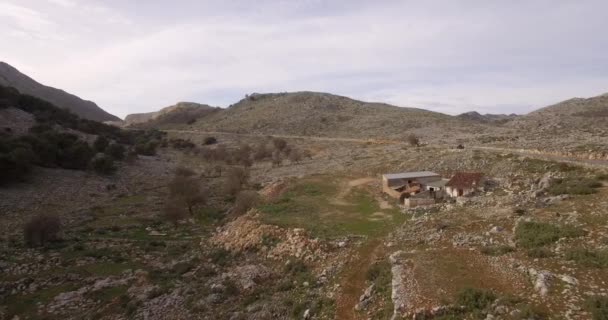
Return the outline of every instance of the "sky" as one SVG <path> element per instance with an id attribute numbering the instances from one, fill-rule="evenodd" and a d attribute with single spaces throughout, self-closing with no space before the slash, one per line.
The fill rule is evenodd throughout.
<path id="1" fill-rule="evenodd" d="M 339 94 L 366 101 L 383 102 L 405 107 L 416 107 L 452 114 L 474 110 L 483 113 L 522 113 L 574 97 L 589 97 L 608 92 L 608 0 L 513 0 L 395 1 L 325 0 L 228 0 L 216 1 L 194 0 L 149 0 L 143 1 L 103 0 L 0 0 L 0 58 L 41 83 L 62 89 L 95 102 L 107 111 L 120 117 L 133 113 L 153 111 L 180 101 L 190 101 L 225 107 L 254 92 L 317 91 Z"/>

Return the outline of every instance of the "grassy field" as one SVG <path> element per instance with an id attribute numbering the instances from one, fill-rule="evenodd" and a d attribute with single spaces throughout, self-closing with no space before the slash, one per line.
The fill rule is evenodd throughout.
<path id="1" fill-rule="evenodd" d="M 303 228 L 309 231 L 315 236 L 327 238 L 350 235 L 367 236 L 371 237 L 385 234 L 405 221 L 406 216 L 396 209 L 382 209 L 373 195 L 365 186 L 354 187 L 342 196 L 340 192 L 341 185 L 340 180 L 334 177 L 322 176 L 297 180 L 277 199 L 260 205 L 258 209 L 263 213 L 263 220 L 267 223 L 293 228 Z"/>

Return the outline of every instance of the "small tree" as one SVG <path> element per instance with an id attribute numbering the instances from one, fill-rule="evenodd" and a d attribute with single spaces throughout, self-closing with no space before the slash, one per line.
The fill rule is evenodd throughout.
<path id="1" fill-rule="evenodd" d="M 259 161 L 269 158 L 271 155 L 270 151 L 268 150 L 267 145 L 265 142 L 260 142 L 256 147 L 253 156 L 254 160 Z"/>
<path id="2" fill-rule="evenodd" d="M 246 213 L 250 209 L 254 207 L 259 201 L 259 196 L 257 192 L 252 190 L 245 190 L 238 193 L 234 206 L 233 211 L 234 213 L 241 214 Z"/>
<path id="3" fill-rule="evenodd" d="M 187 208 L 190 215 L 194 215 L 194 207 L 198 205 L 205 204 L 207 199 L 205 192 L 204 192 L 198 178 L 180 175 L 176 175 L 170 183 L 169 186 L 170 194 L 170 198 L 177 203 L 180 203 Z"/>
<path id="4" fill-rule="evenodd" d="M 61 221 L 56 215 L 46 214 L 40 214 L 30 219 L 25 225 L 23 230 L 24 240 L 27 245 L 32 247 L 43 246 L 50 241 L 54 241 L 59 239 L 59 233 L 61 229 Z"/>
<path id="5" fill-rule="evenodd" d="M 407 138 L 407 142 L 412 146 L 418 146 L 420 145 L 420 141 L 418 137 L 416 135 L 412 134 L 410 134 Z"/>
<path id="6" fill-rule="evenodd" d="M 238 167 L 233 167 L 228 170 L 226 174 L 226 178 L 223 188 L 225 193 L 231 196 L 237 196 L 238 192 L 242 190 L 243 186 L 246 185 L 249 177 L 249 173 L 247 169 L 242 168 Z"/>

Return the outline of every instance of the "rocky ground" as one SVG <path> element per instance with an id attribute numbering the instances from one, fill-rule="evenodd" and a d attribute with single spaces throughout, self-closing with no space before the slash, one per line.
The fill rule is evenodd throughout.
<path id="1" fill-rule="evenodd" d="M 602 169 L 556 162 L 541 155 L 527 155 L 495 150 L 451 149 L 441 145 L 414 147 L 392 143 L 287 138 L 289 145 L 309 152 L 311 157 L 292 163 L 286 159 L 279 167 L 267 160 L 255 162 L 250 169 L 250 184 L 263 199 L 248 213 L 236 214 L 220 188 L 226 176 L 211 176 L 206 173 L 217 164 L 202 158 L 206 148 L 218 148 L 201 145 L 206 135 L 172 132 L 172 136 L 192 140 L 200 149 L 198 153 L 164 149 L 155 157 L 142 157 L 132 164 L 125 164 L 115 176 L 103 178 L 86 173 L 42 168 L 35 181 L 1 189 L 0 319 L 412 319 L 602 319 L 590 303 L 608 295 L 608 190 Z M 404 210 L 380 193 L 379 175 L 383 172 L 431 170 L 447 176 L 456 171 L 483 171 L 491 180 L 486 191 L 474 197 L 422 209 Z M 162 214 L 168 193 L 167 186 L 177 166 L 191 167 L 208 187 L 209 202 L 174 227 Z M 64 239 L 41 248 L 25 247 L 21 231 L 25 221 L 41 211 L 56 213 L 62 218 Z M 253 145 L 267 137 L 218 135 L 219 144 L 231 148 L 245 144 Z M 582 179 L 596 179 L 600 184 L 587 194 L 569 185 Z"/>

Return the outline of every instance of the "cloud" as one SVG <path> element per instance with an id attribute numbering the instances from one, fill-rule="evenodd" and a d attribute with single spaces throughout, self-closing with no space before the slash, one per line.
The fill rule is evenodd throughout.
<path id="1" fill-rule="evenodd" d="M 75 2 L 64 0 L 48 0 L 60 5 L 48 10 L 51 34 L 65 41 L 45 41 L 37 47 L 24 41 L 18 49 L 0 45 L 0 51 L 6 52 L 6 61 L 19 60 L 43 82 L 65 89 L 97 102 L 109 111 L 122 116 L 134 112 L 149 111 L 182 100 L 195 100 L 199 102 L 225 106 L 238 100 L 246 93 L 306 90 L 322 91 L 405 106 L 420 107 L 453 114 L 471 110 L 502 113 L 523 112 L 573 96 L 589 96 L 605 92 L 608 75 L 608 38 L 595 35 L 608 27 L 603 15 L 608 5 L 601 1 L 559 2 L 540 0 L 521 2 L 382 1 L 371 3 L 364 1 L 259 1 L 254 5 L 247 1 L 183 1 L 174 6 L 162 1 L 151 1 L 144 7 L 123 1 Z M 43 46 L 47 55 L 27 53 Z"/>

